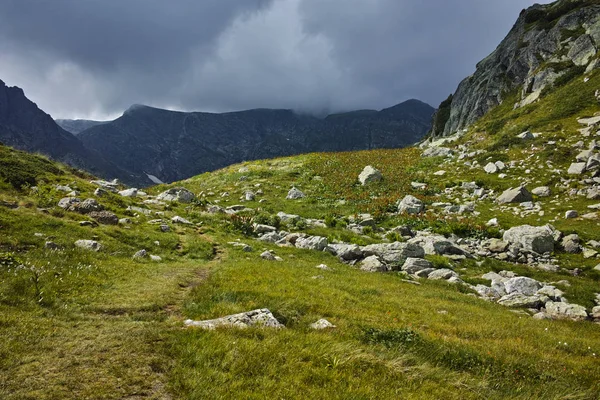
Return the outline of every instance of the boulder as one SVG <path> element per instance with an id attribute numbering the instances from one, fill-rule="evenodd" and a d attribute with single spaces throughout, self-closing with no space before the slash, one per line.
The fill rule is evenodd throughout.
<path id="1" fill-rule="evenodd" d="M 118 192 L 118 194 L 122 196 L 123 197 L 137 197 L 138 193 L 138 189 L 136 188 L 132 188 L 124 190 Z"/>
<path id="2" fill-rule="evenodd" d="M 78 240 L 75 242 L 75 246 L 86 250 L 94 251 L 98 252 L 102 249 L 102 245 L 98 242 L 93 240 Z"/>
<path id="3" fill-rule="evenodd" d="M 275 261 L 276 259 L 275 255 L 273 254 L 269 251 L 264 251 L 260 256 L 261 258 L 270 261 Z"/>
<path id="4" fill-rule="evenodd" d="M 388 270 L 387 266 L 381 262 L 377 256 L 373 255 L 364 259 L 360 264 L 360 269 L 364 271 L 371 272 L 387 272 Z"/>
<path id="5" fill-rule="evenodd" d="M 514 292 L 501 297 L 498 301 L 498 304 L 508 307 L 514 307 L 529 308 L 538 309 L 542 307 L 546 298 L 536 295 L 528 296 L 521 293 Z"/>
<path id="6" fill-rule="evenodd" d="M 459 278 L 459 275 L 454 271 L 450 269 L 442 268 L 444 269 L 438 269 L 428 274 L 427 278 L 431 280 L 448 280 L 452 278 Z"/>
<path id="7" fill-rule="evenodd" d="M 517 138 L 525 140 L 530 140 L 535 139 L 535 136 L 530 131 L 526 131 L 519 134 L 518 133 Z"/>
<path id="8" fill-rule="evenodd" d="M 327 249 L 328 251 L 346 261 L 351 261 L 356 260 L 362 258 L 363 254 L 362 250 L 358 245 L 350 244 L 330 244 Z"/>
<path id="9" fill-rule="evenodd" d="M 574 219 L 578 217 L 579 215 L 577 211 L 575 210 L 569 210 L 565 212 L 565 219 Z"/>
<path id="10" fill-rule="evenodd" d="M 409 257 L 405 261 L 401 268 L 401 270 L 406 272 L 410 274 L 415 274 L 422 270 L 433 269 L 433 265 L 427 260 L 421 258 L 417 258 Z"/>
<path id="11" fill-rule="evenodd" d="M 543 286 L 541 283 L 531 278 L 525 277 L 515 277 L 509 279 L 504 282 L 505 289 L 507 294 L 517 293 L 529 296 L 535 295 Z"/>
<path id="12" fill-rule="evenodd" d="M 546 310 L 546 314 L 550 316 L 553 319 L 561 319 L 580 320 L 584 320 L 588 318 L 588 315 L 585 307 L 579 305 L 560 302 L 547 301 L 545 305 Z"/>
<path id="13" fill-rule="evenodd" d="M 192 222 L 191 222 L 184 218 L 179 216 L 175 216 L 171 218 L 171 220 L 174 224 L 175 223 L 187 225 L 193 225 Z"/>
<path id="14" fill-rule="evenodd" d="M 261 236 L 258 240 L 263 242 L 270 243 L 276 243 L 283 239 L 284 237 L 280 233 L 273 231 L 274 232 L 269 232 Z"/>
<path id="15" fill-rule="evenodd" d="M 576 234 L 572 234 L 566 236 L 562 239 L 561 244 L 565 252 L 572 254 L 576 254 L 582 252 L 581 245 L 580 246 L 581 241 L 578 235 Z"/>
<path id="16" fill-rule="evenodd" d="M 323 237 L 317 236 L 311 236 L 304 238 L 297 238 L 295 245 L 297 248 L 304 249 L 323 251 L 327 247 L 328 243 L 327 239 Z"/>
<path id="17" fill-rule="evenodd" d="M 58 207 L 65 209 L 70 209 L 73 205 L 78 204 L 82 201 L 78 198 L 74 197 L 66 197 L 61 199 L 58 203 Z"/>
<path id="18" fill-rule="evenodd" d="M 254 232 L 257 234 L 262 234 L 272 232 L 278 231 L 277 230 L 275 227 L 267 225 L 261 224 L 254 224 L 253 227 Z"/>
<path id="19" fill-rule="evenodd" d="M 119 223 L 119 219 L 114 213 L 107 211 L 94 211 L 89 213 L 89 217 L 90 217 L 95 220 L 99 223 L 105 225 L 118 225 Z"/>
<path id="20" fill-rule="evenodd" d="M 293 187 L 288 193 L 286 197 L 286 199 L 291 200 L 301 199 L 305 197 L 305 194 L 297 188 Z"/>
<path id="21" fill-rule="evenodd" d="M 535 227 L 527 225 L 520 226 L 514 227 L 504 233 L 503 240 L 511 244 L 513 244 L 526 251 L 541 254 L 554 251 L 554 237 L 547 226 L 541 227 Z"/>
<path id="22" fill-rule="evenodd" d="M 370 183 L 382 181 L 383 177 L 380 171 L 369 165 L 370 166 L 366 166 L 360 174 L 358 178 L 362 186 L 366 185 Z"/>
<path id="23" fill-rule="evenodd" d="M 451 149 L 443 147 L 429 147 L 422 153 L 422 157 L 449 157 L 453 155 L 453 151 Z"/>
<path id="24" fill-rule="evenodd" d="M 418 214 L 424 211 L 425 206 L 423 202 L 417 198 L 411 195 L 406 195 L 398 204 L 398 212 L 401 214 L 405 213 L 410 214 Z"/>
<path id="25" fill-rule="evenodd" d="M 570 175 L 579 175 L 583 174 L 586 170 L 587 163 L 583 162 L 580 162 L 576 163 L 572 163 L 568 169 L 567 173 Z"/>
<path id="26" fill-rule="evenodd" d="M 276 215 L 280 218 L 281 222 L 285 224 L 294 223 L 303 219 L 303 218 L 298 215 L 289 214 L 282 212 L 280 212 Z"/>
<path id="27" fill-rule="evenodd" d="M 387 243 L 375 244 L 362 247 L 362 253 L 366 256 L 376 255 L 385 262 L 391 264 L 402 265 L 407 258 L 424 258 L 425 252 L 423 248 L 417 244 L 401 242 L 395 242 L 393 243 Z"/>
<path id="28" fill-rule="evenodd" d="M 551 189 L 547 186 L 540 186 L 542 187 L 537 187 L 532 190 L 532 194 L 537 196 L 540 197 L 549 197 L 551 194 Z"/>
<path id="29" fill-rule="evenodd" d="M 499 170 L 499 169 L 495 163 L 490 162 L 484 167 L 484 171 L 489 174 L 494 174 L 498 172 Z"/>
<path id="30" fill-rule="evenodd" d="M 497 201 L 499 204 L 516 203 L 520 203 L 533 201 L 533 198 L 530 192 L 524 187 L 520 187 L 516 188 L 512 188 L 505 191 L 498 197 Z"/>
<path id="31" fill-rule="evenodd" d="M 184 324 L 189 327 L 197 327 L 208 330 L 213 330 L 220 327 L 235 328 L 262 327 L 260 328 L 275 328 L 279 329 L 284 327 L 273 315 L 268 309 L 258 309 L 252 311 L 231 315 L 216 319 L 201 321 L 185 320 Z"/>
<path id="32" fill-rule="evenodd" d="M 146 250 L 144 249 L 137 251 L 133 256 L 132 258 L 137 260 L 142 259 L 148 258 L 149 256 Z"/>
<path id="33" fill-rule="evenodd" d="M 489 243 L 488 249 L 493 253 L 500 253 L 505 252 L 508 248 L 509 244 L 506 242 L 502 240 L 498 239 L 491 239 Z"/>
<path id="34" fill-rule="evenodd" d="M 164 201 L 185 203 L 189 203 L 194 200 L 195 196 L 192 192 L 182 187 L 177 187 L 166 190 L 168 191 L 163 192 L 157 196 L 157 200 Z"/>
<path id="35" fill-rule="evenodd" d="M 430 255 L 454 255 L 472 258 L 472 255 L 448 239 L 440 235 L 420 235 L 409 240 L 408 243 L 417 245 L 422 248 L 425 254 Z"/>

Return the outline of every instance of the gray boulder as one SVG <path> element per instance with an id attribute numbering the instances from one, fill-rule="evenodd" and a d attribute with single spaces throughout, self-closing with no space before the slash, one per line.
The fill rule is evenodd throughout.
<path id="1" fill-rule="evenodd" d="M 187 225 L 193 225 L 193 223 L 186 219 L 182 217 L 178 216 L 175 216 L 171 218 L 171 220 L 174 224 L 175 223 Z"/>
<path id="2" fill-rule="evenodd" d="M 261 327 L 262 328 L 275 328 L 280 329 L 284 327 L 273 315 L 268 309 L 258 309 L 252 311 L 231 315 L 216 319 L 201 321 L 185 320 L 184 324 L 189 327 L 197 327 L 208 330 L 213 330 L 219 327 L 236 328 Z"/>
<path id="3" fill-rule="evenodd" d="M 138 193 L 138 189 L 136 188 L 132 188 L 124 190 L 118 192 L 118 194 L 122 196 L 123 197 L 137 197 Z"/>
<path id="4" fill-rule="evenodd" d="M 454 271 L 450 269 L 446 269 L 444 268 L 442 269 L 434 270 L 434 271 L 428 274 L 428 279 L 433 280 L 448 280 L 452 278 L 459 278 L 459 275 Z"/>
<path id="5" fill-rule="evenodd" d="M 411 214 L 418 214 L 424 211 L 425 206 L 423 202 L 417 198 L 411 195 L 406 195 L 398 204 L 398 212 L 402 214 L 404 213 Z"/>
<path id="6" fill-rule="evenodd" d="M 576 234 L 572 234 L 566 236 L 562 239 L 561 244 L 565 252 L 572 254 L 576 254 L 581 252 L 582 251 L 581 244 L 580 246 L 581 241 L 580 237 Z"/>
<path id="7" fill-rule="evenodd" d="M 521 226 L 513 227 L 504 233 L 503 240 L 511 244 L 513 244 L 526 251 L 541 254 L 554 251 L 554 238 L 548 227 L 535 227 L 527 225 L 523 225 Z"/>
<path id="8" fill-rule="evenodd" d="M 529 296 L 535 295 L 543 286 L 541 283 L 533 279 L 526 277 L 515 277 L 511 278 L 504 282 L 505 289 L 507 294 L 517 293 Z"/>
<path id="9" fill-rule="evenodd" d="M 286 199 L 291 200 L 301 199 L 305 197 L 305 194 L 297 188 L 293 187 L 288 193 Z"/>
<path id="10" fill-rule="evenodd" d="M 498 300 L 498 304 L 508 307 L 531 308 L 537 309 L 541 308 L 544 304 L 544 300 L 548 299 L 541 296 L 535 295 L 530 296 L 515 292 L 515 293 L 508 294 L 502 297 Z"/>
<path id="11" fill-rule="evenodd" d="M 567 173 L 570 175 L 580 175 L 584 173 L 586 171 L 587 163 L 583 162 L 580 162 L 576 163 L 572 163 L 568 169 Z"/>
<path id="12" fill-rule="evenodd" d="M 99 223 L 105 225 L 118 225 L 119 223 L 119 219 L 114 213 L 107 211 L 94 211 L 89 213 L 89 217 L 93 218 L 95 220 Z"/>
<path id="13" fill-rule="evenodd" d="M 377 256 L 373 255 L 364 259 L 360 264 L 360 269 L 367 272 L 387 272 L 388 270 L 387 266 L 381 262 Z"/>
<path id="14" fill-rule="evenodd" d="M 505 191 L 498 197 L 497 201 L 499 204 L 516 203 L 520 203 L 533 201 L 533 198 L 530 192 L 524 187 L 520 187 L 516 188 L 512 188 Z"/>
<path id="15" fill-rule="evenodd" d="M 356 260 L 362 258 L 363 254 L 362 250 L 358 245 L 350 244 L 329 244 L 327 250 L 333 254 L 339 257 L 345 261 L 349 261 Z"/>
<path id="16" fill-rule="evenodd" d="M 540 186 L 542 187 L 537 187 L 532 190 L 532 194 L 537 196 L 540 197 L 549 197 L 551 194 L 551 189 L 547 186 Z"/>
<path id="17" fill-rule="evenodd" d="M 157 196 L 157 199 L 161 201 L 165 201 L 185 203 L 189 203 L 194 200 L 195 196 L 192 192 L 182 187 L 176 187 L 166 190 L 168 191 L 163 192 Z"/>
<path id="18" fill-rule="evenodd" d="M 553 319 L 561 319 L 580 320 L 584 320 L 588 318 L 588 315 L 585 307 L 579 305 L 560 302 L 549 301 L 545 303 L 546 313 Z"/>
<path id="19" fill-rule="evenodd" d="M 295 245 L 297 248 L 304 249 L 323 251 L 327 247 L 328 243 L 327 239 L 323 237 L 317 236 L 311 236 L 304 238 L 297 238 Z"/>
<path id="20" fill-rule="evenodd" d="M 433 265 L 428 261 L 424 259 L 420 258 L 416 258 L 408 257 L 404 263 L 401 268 L 401 270 L 406 272 L 410 274 L 415 274 L 423 270 L 429 269 L 433 269 Z"/>
<path id="21" fill-rule="evenodd" d="M 369 165 L 370 166 L 366 166 L 360 174 L 358 178 L 362 186 L 366 185 L 370 183 L 381 181 L 383 177 L 380 171 Z"/>
<path id="22" fill-rule="evenodd" d="M 98 252 L 102 249 L 102 245 L 98 242 L 93 240 L 78 240 L 75 242 L 75 246 L 86 250 L 94 251 Z"/>
<path id="23" fill-rule="evenodd" d="M 429 147 L 422 153 L 422 157 L 448 157 L 452 156 L 453 152 L 451 149 L 443 147 Z"/>

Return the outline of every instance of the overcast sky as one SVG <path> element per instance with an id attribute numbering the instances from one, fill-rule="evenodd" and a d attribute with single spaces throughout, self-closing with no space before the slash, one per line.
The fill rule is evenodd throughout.
<path id="1" fill-rule="evenodd" d="M 474 71 L 476 63 L 492 51 L 509 31 L 522 9 L 535 3 L 528 0 L 107 0 L 0 0 L 0 78 L 10 86 L 22 86 L 27 96 L 55 118 L 78 118 L 105 119 L 118 116 L 133 103 L 191 111 L 227 111 L 261 107 L 294 109 L 321 112 L 368 108 L 381 109 L 411 98 L 418 98 L 434 106 L 455 90 L 459 82 Z"/>

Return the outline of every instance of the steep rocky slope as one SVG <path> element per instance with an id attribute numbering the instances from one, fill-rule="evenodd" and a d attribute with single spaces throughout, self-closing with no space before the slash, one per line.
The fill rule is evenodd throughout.
<path id="1" fill-rule="evenodd" d="M 196 174 L 217 169 L 240 161 L 319 151 L 341 151 L 380 148 L 403 147 L 419 141 L 429 129 L 433 108 L 415 99 L 378 112 L 369 110 L 331 115 L 323 119 L 308 115 L 302 115 L 289 110 L 274 110 L 262 109 L 220 114 L 175 112 L 143 106 L 133 106 L 121 117 L 114 121 L 93 127 L 79 134 L 78 138 L 89 148 L 103 154 L 110 154 L 111 160 L 126 169 L 140 173 L 151 174 L 166 182 L 187 178 Z"/>
<path id="2" fill-rule="evenodd" d="M 461 82 L 451 101 L 450 112 L 438 114 L 434 123 L 432 135 L 436 137 L 447 135 L 467 127 L 508 98 L 515 100 L 511 106 L 522 107 L 536 101 L 554 86 L 559 86 L 573 77 L 600 67 L 598 52 L 600 48 L 600 2 L 593 0 L 562 0 L 548 5 L 535 5 L 522 12 L 512 29 L 496 50 L 478 64 L 475 73 Z M 517 91 L 519 96 L 515 99 L 510 96 Z"/>
<path id="3" fill-rule="evenodd" d="M 9 87 L 0 79 L 0 142 L 18 149 L 33 152 L 39 152 L 75 167 L 84 169 L 94 174 L 107 178 L 118 178 L 132 184 L 141 184 L 150 182 L 139 175 L 129 173 L 110 162 L 94 151 L 85 148 L 81 142 L 70 133 L 60 128 L 50 116 L 41 110 L 25 96 L 23 90 L 17 87 Z"/>

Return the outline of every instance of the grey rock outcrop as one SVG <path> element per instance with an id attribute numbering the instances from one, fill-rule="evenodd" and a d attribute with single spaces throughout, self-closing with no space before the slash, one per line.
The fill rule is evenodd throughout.
<path id="1" fill-rule="evenodd" d="M 499 204 L 516 203 L 520 203 L 533 201 L 533 198 L 530 192 L 524 187 L 520 187 L 516 188 L 512 188 L 505 191 L 498 197 L 497 201 Z"/>
<path id="2" fill-rule="evenodd" d="M 398 212 L 402 214 L 404 213 L 411 214 L 417 214 L 422 213 L 425 207 L 423 202 L 417 198 L 411 195 L 408 195 L 398 202 Z"/>

